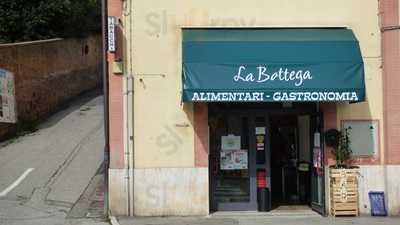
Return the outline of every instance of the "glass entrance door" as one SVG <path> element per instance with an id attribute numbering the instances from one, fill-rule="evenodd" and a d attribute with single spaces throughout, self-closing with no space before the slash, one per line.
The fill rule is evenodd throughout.
<path id="1" fill-rule="evenodd" d="M 324 180 L 325 182 L 324 159 L 324 153 L 322 133 L 322 114 L 311 115 L 311 130 L 312 156 L 313 163 L 311 171 L 311 206 L 313 210 L 325 216 L 325 185 Z"/>
<path id="2" fill-rule="evenodd" d="M 215 211 L 223 211 L 246 210 L 254 211 L 257 210 L 256 168 L 255 135 L 254 131 L 255 123 L 255 119 L 248 115 L 229 112 L 223 116 L 214 118 L 210 123 L 210 154 L 211 166 L 210 164 L 211 189 L 212 193 L 211 198 L 211 209 Z"/>

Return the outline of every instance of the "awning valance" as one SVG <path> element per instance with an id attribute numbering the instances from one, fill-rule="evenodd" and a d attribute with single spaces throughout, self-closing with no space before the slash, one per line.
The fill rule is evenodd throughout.
<path id="1" fill-rule="evenodd" d="M 354 102 L 363 101 L 365 97 L 364 67 L 358 42 L 351 30 L 343 28 L 333 29 L 183 29 L 183 69 L 182 73 L 183 85 L 183 101 L 229 102 L 266 101 L 347 101 Z"/>

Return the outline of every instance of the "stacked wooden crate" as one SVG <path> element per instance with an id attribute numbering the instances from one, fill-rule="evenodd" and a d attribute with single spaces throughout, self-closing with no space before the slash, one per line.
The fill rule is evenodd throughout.
<path id="1" fill-rule="evenodd" d="M 356 216 L 359 214 L 358 203 L 358 182 L 359 170 L 358 168 L 352 169 L 336 169 L 330 168 L 330 174 L 331 212 L 333 216 L 343 215 L 344 216 Z"/>

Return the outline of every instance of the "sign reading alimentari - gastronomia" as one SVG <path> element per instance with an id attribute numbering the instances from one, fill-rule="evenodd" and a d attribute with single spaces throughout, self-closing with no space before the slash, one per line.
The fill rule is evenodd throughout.
<path id="1" fill-rule="evenodd" d="M 183 91 L 183 101 L 232 102 L 293 101 L 347 101 L 354 102 L 363 101 L 365 97 L 364 67 L 358 43 L 352 31 L 347 29 L 211 29 L 189 29 L 183 31 L 183 60 L 182 69 Z"/>

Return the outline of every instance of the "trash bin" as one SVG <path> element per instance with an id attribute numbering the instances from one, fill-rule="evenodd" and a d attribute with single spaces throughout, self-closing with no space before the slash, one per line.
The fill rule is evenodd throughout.
<path id="1" fill-rule="evenodd" d="M 257 191 L 258 207 L 258 211 L 265 212 L 267 212 L 271 210 L 270 199 L 270 193 L 269 188 L 258 188 Z"/>
<path id="2" fill-rule="evenodd" d="M 310 167 L 311 167 L 310 163 L 306 162 L 299 162 L 298 168 L 299 188 L 299 195 L 300 203 L 303 204 L 307 204 L 309 201 L 310 203 L 310 183 L 311 185 L 310 176 Z"/>
<path id="3" fill-rule="evenodd" d="M 373 191 L 369 192 L 369 197 L 371 208 L 371 215 L 374 216 L 387 216 L 387 212 L 386 210 L 385 203 L 384 192 L 371 192 Z"/>
<path id="4" fill-rule="evenodd" d="M 264 169 L 258 169 L 257 172 L 257 194 L 258 210 L 263 212 L 270 211 L 270 193 L 268 187 L 267 189 L 266 170 Z"/>

